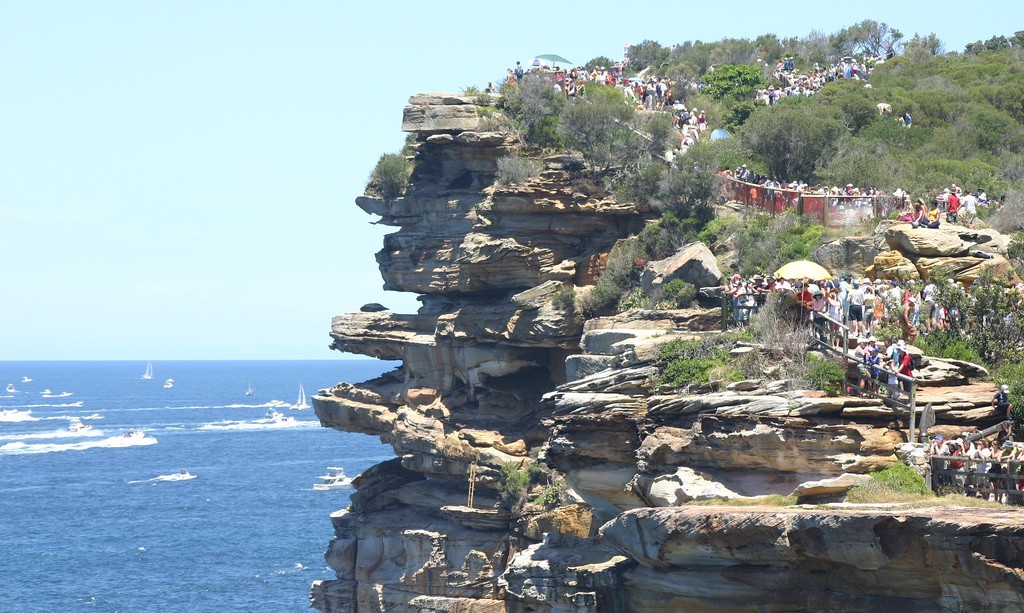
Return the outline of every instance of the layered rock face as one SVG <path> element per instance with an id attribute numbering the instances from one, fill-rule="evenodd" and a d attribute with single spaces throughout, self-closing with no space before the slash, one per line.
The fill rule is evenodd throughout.
<path id="1" fill-rule="evenodd" d="M 477 97 L 425 93 L 411 98 L 402 127 L 417 136 L 414 173 L 406 195 L 391 202 L 362 196 L 356 204 L 396 229 L 376 256 L 387 288 L 418 293 L 423 306 L 413 315 L 374 308 L 333 318 L 332 348 L 402 363 L 399 369 L 358 385 L 339 384 L 312 397 L 323 426 L 376 435 L 393 447 L 397 457 L 358 476 L 350 508 L 332 515 L 335 534 L 325 557 L 337 578 L 314 583 L 310 600 L 320 611 L 524 611 L 877 610 L 897 606 L 920 611 L 946 608 L 957 599 L 980 611 L 1010 610 L 1019 605 L 1022 534 L 1018 520 L 990 512 L 983 527 L 919 514 L 781 509 L 751 511 L 679 506 L 697 500 L 794 493 L 807 499 L 843 489 L 896 460 L 894 450 L 905 439 L 891 410 L 875 400 L 825 398 L 773 389 L 770 381 L 752 381 L 723 392 L 664 390 L 657 387 L 657 354 L 661 343 L 710 333 L 721 324 L 718 310 L 640 311 L 585 321 L 572 300 L 576 289 L 593 284 L 615 242 L 641 229 L 650 212 L 616 201 L 587 180 L 581 160 L 570 156 L 548 157 L 540 175 L 520 185 L 495 187 L 499 159 L 523 154 L 507 135 L 481 131 Z M 503 467 L 524 468 L 539 461 L 564 476 L 569 502 L 511 509 L 498 491 Z M 722 276 L 706 247 L 688 244 L 672 259 L 646 265 L 640 281 L 653 294 L 663 282 L 679 277 L 700 286 L 717 284 Z M 930 390 L 939 422 L 984 426 L 998 418 L 976 395 L 940 385 Z M 971 364 L 933 363 L 934 383 L 965 382 L 979 375 Z M 470 479 L 476 485 L 472 506 L 467 499 Z M 910 581 L 915 567 L 927 580 Z"/>

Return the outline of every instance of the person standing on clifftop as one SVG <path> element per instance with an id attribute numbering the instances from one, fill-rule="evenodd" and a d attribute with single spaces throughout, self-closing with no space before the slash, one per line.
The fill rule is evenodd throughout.
<path id="1" fill-rule="evenodd" d="M 1012 415 L 1012 403 L 1010 402 L 1009 393 L 1010 389 L 1008 385 L 1003 384 L 998 392 L 993 396 L 992 403 L 993 408 L 1001 415 L 1004 415 L 1006 420 L 1013 420 L 1014 431 L 1018 425 Z"/>

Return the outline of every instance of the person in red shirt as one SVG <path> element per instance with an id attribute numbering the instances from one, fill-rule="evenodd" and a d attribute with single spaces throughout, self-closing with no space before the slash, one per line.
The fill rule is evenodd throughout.
<path id="1" fill-rule="evenodd" d="M 960 206 L 960 200 L 958 194 L 953 190 L 947 197 L 947 221 L 950 223 L 956 223 Z"/>

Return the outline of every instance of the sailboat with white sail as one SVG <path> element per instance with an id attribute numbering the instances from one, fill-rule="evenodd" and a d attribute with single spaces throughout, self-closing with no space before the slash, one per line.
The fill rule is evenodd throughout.
<path id="1" fill-rule="evenodd" d="M 149 380 L 153 379 L 153 371 L 151 362 L 147 362 L 147 366 L 144 373 L 140 378 L 144 380 Z"/>
<path id="2" fill-rule="evenodd" d="M 305 393 L 302 385 L 300 382 L 299 387 L 299 393 L 298 398 L 295 404 L 291 405 L 289 408 L 293 410 L 300 410 L 307 409 L 311 406 L 307 402 Z"/>
<path id="3" fill-rule="evenodd" d="M 249 397 L 254 396 L 254 390 L 251 383 L 251 378 L 248 382 L 246 391 L 245 392 L 245 396 Z"/>

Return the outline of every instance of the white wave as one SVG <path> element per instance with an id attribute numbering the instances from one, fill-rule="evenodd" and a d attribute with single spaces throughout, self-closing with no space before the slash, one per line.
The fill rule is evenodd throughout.
<path id="1" fill-rule="evenodd" d="M 282 420 L 269 418 L 249 421 L 225 421 L 206 424 L 199 426 L 198 430 L 252 430 L 275 429 L 303 427 L 319 427 L 319 422 L 315 421 L 299 420 L 292 418 Z"/>
<path id="2" fill-rule="evenodd" d="M 186 471 L 180 472 L 157 476 L 148 481 L 181 481 L 195 479 L 197 476 Z"/>
<path id="3" fill-rule="evenodd" d="M 27 404 L 21 405 L 14 405 L 15 407 L 20 409 L 37 408 L 72 408 L 84 406 L 84 401 L 77 401 L 70 403 L 61 403 L 57 404 L 47 403 Z"/>
<path id="4" fill-rule="evenodd" d="M 0 422 L 9 422 L 7 423 L 34 421 L 38 421 L 40 418 L 36 417 L 31 414 L 31 410 L 27 410 L 23 411 L 15 409 L 4 409 L 0 411 Z"/>
<path id="5" fill-rule="evenodd" d="M 14 455 L 37 454 L 68 451 L 78 451 L 96 448 L 121 448 L 153 445 L 158 443 L 156 438 L 144 436 L 136 436 L 130 437 L 122 435 L 105 438 L 100 440 L 63 444 L 32 444 L 21 442 L 13 442 L 0 446 L 0 455 Z"/>
<path id="6" fill-rule="evenodd" d="M 90 428 L 73 432 L 66 429 L 45 432 L 16 434 L 0 435 L 0 440 L 29 440 L 69 438 L 93 438 L 106 436 L 102 430 Z"/>
<path id="7" fill-rule="evenodd" d="M 64 391 L 59 393 L 50 393 L 44 392 L 40 394 L 44 398 L 60 398 L 72 396 L 73 392 Z"/>

